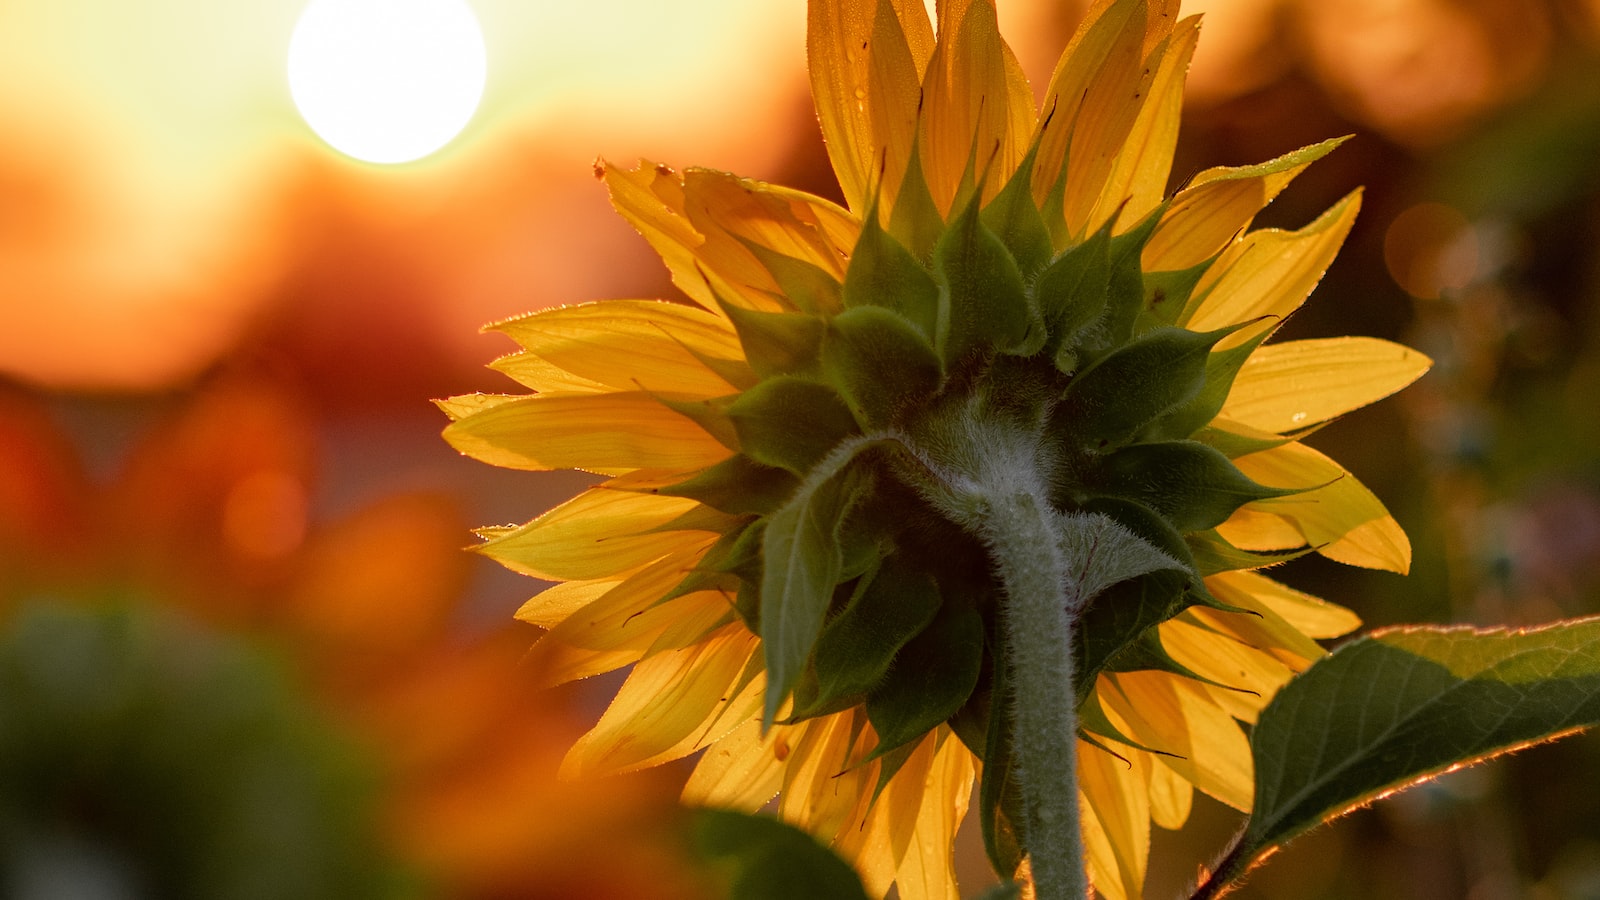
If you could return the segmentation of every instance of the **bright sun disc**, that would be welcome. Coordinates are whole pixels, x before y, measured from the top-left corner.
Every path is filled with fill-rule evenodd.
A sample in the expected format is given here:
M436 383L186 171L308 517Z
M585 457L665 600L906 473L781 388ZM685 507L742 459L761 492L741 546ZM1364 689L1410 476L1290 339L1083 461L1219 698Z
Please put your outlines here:
M293 101L310 127L333 148L361 160L378 163L401 163L421 158L443 147L465 127L478 105L486 80L486 57L483 36L476 17L464 0L312 0L300 17L289 45L288 76Z

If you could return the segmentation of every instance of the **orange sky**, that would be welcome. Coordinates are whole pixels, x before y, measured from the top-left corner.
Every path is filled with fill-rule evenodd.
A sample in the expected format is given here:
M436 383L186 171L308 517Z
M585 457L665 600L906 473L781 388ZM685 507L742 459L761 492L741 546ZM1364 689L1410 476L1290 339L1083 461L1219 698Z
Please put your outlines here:
M480 109L461 137L429 160L394 168L359 164L324 146L300 120L287 93L287 42L303 0L221 4L199 0L53 0L0 7L0 297L0 372L61 389L142 390L179 384L215 362L285 306L298 310L291 322L330 330L314 340L335 346L352 328L427 336L448 355L485 361L500 349L477 332L479 324L537 306L599 298L648 284L659 275L641 242L612 218L588 170L595 155L713 166L755 176L773 174L809 123L804 92L804 3L735 0L592 0L584 4L473 0L488 50L488 83ZM1359 0L1359 15L1335 21L1301 0L1196 0L1185 7L1208 17L1192 76L1192 96L1201 104L1245 91L1280 73L1288 51L1272 44L1270 22L1289 15L1304 33L1301 48L1353 117L1420 141L1537 73L1543 23L1523 23L1526 41L1508 45L1489 27L1513 0L1485 0L1482 24L1448 13L1442 0ZM1078 3L1000 2L1002 22L1036 83L1046 78Z

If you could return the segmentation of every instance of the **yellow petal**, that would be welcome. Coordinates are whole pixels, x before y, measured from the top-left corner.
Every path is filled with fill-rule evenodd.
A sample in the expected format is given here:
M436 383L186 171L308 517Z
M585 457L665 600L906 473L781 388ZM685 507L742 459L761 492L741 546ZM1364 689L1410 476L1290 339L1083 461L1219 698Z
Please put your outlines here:
M583 607L594 602L621 582L614 580L574 581L550 586L524 603L513 615L519 620L547 629L552 629Z
M598 579L630 571L687 544L701 542L702 531L657 531L699 504L688 499L592 487L523 526L474 549L525 575L550 580Z
M993 0L972 0L963 3L949 2L939 4L939 38L922 84L920 151L923 171L938 210L947 217L970 163L976 166L975 176L990 168L992 184L1001 185L1026 151L1033 116L1031 100L1017 106L1012 99L1026 96L1012 86L1019 80L1026 86L1020 69L1000 35Z
M835 847L842 855L856 860L858 869L870 874L868 888L872 895L881 896L894 879L913 842L919 814L940 743L937 729L917 742L909 757L895 773L871 809L866 825L877 832L857 835L845 833Z
M1312 223L1295 232L1266 229L1253 232L1228 247L1195 287L1195 296L1201 298L1194 312L1180 325L1195 331L1214 330L1264 316L1283 318L1297 309L1317 284L1338 251L1360 208L1360 191L1347 196Z
M1179 126L1185 76L1197 42L1200 16L1193 16L1179 22L1173 32L1146 63L1155 70L1135 120L1115 160L1094 208L1087 218L1091 228L1121 211L1115 230L1121 233L1141 221L1164 201Z
M1166 766L1152 763L1148 765L1150 813L1151 819L1156 825L1169 830L1176 830L1184 825L1191 811L1193 795L1193 785Z
M644 300L613 300L545 310L490 326L520 342L527 352L500 359L493 366L537 390L562 390L560 386L548 387L520 374L537 375L530 367L545 361L585 381L606 385L613 389L695 394L706 398L735 393L738 388L725 377L731 370L749 374L736 332L724 318L683 304Z
M1217 528L1218 533L1237 548L1254 551L1274 551L1305 546L1306 540L1292 524L1278 516L1246 506L1235 511L1230 518Z
M526 398L526 395L479 393L461 395L433 402L454 422L507 403Z
M808 3L807 54L813 96L825 144L846 201L852 209L865 209L878 162L870 107L872 55L875 48L875 7L862 3ZM918 0L893 0L892 6L920 82L921 71L926 68L933 41L932 29L923 6Z
M1136 4L1128 28L1086 86L1072 125L1071 141L1065 158L1068 169L1064 208L1067 232L1077 238L1097 228L1100 222L1092 218L1104 188L1138 118L1142 99L1150 94L1159 63L1146 57L1167 40L1176 23L1177 0L1143 0Z
M906 171L915 142L923 76L929 58L925 54L918 63L899 14L889 0L878 0L868 46L867 107L872 133L872 145L878 155L871 162L883 170L868 173L875 184L881 220L888 221L893 201ZM918 10L914 15L928 28L926 13ZM925 50L931 56L932 44L930 29Z
M1344 139L1335 139L1301 149L1265 163L1244 167L1218 167L1203 171L1177 194L1142 252L1142 264L1145 271L1166 271L1186 269L1212 258L1249 225L1256 214L1276 197L1295 176L1341 143Z
M709 739L703 729L730 700L730 689L759 642L741 623L732 623L700 643L684 649L660 653L638 663L597 725L577 741L562 763L560 774L565 778L634 771L686 756Z
M1253 648L1225 634L1200 625L1194 620L1181 616L1162 623L1158 632L1162 646L1174 660L1202 677L1226 687L1243 708L1251 711L1249 718L1294 674L1287 666L1262 649Z
M577 376L549 361L525 352L518 352L503 356L491 362L489 367L540 393L567 393L584 394L605 393L614 390L607 385Z
M796 726L773 725L763 739L760 720L751 718L708 748L696 765L682 792L682 802L691 805L730 808L754 813L776 796L781 786L785 758L798 730Z
M1095 891L1106 900L1141 900L1148 856L1150 808L1147 783L1149 765L1146 754L1130 753L1120 759L1105 750L1079 741L1078 767L1082 828L1088 865Z
M1253 786L1249 744L1232 716L1216 705L1198 684L1179 676L1152 670L1102 676L1096 687L1103 707L1113 724L1139 744L1174 756L1156 756L1157 763L1168 767L1211 796L1239 810L1250 810Z
M1254 352L1240 370L1220 414L1263 431L1282 433L1320 423L1391 395L1418 379L1432 364L1428 357L1400 344L1367 337L1338 337L1265 345Z
M896 880L903 896L941 900L959 900L954 870L952 847L956 832L966 814L975 775L974 759L969 751L942 725L937 732L941 741L927 777L911 843L897 871Z
M855 709L808 721L808 729L796 745L786 768L779 804L779 816L815 834L826 843L831 843L840 833L863 790L870 791L872 786L864 783L865 769L852 765L851 751L860 735L854 721Z
M1254 502L1257 509L1278 515L1293 523L1322 556L1347 564L1406 573L1410 569L1411 549L1407 537L1382 504L1360 481L1326 456L1296 441L1234 460L1242 472L1264 485L1275 487L1302 487L1324 483L1325 487L1285 497Z
M634 170L623 170L608 162L600 164L613 207L642 235L661 257L671 274L674 284L702 307L715 312L718 308L711 288L699 270L695 252L704 239L691 225L684 210L681 197L681 177L667 167L642 160Z
M1085 170L1086 165L1068 157L1068 147L1074 140L1076 119L1092 84L1125 81L1141 62L1148 11L1147 3L1127 0L1097 0L1085 15L1058 63L1045 94L1042 116L1037 127L1038 151L1032 185L1035 200L1041 207L1063 173L1063 166L1072 166L1065 176L1069 185Z
M1231 636L1243 644L1269 654L1283 664L1297 671L1325 655L1326 651L1308 636L1278 615L1274 608L1247 590L1239 590L1235 581L1213 578L1206 579L1207 588L1219 601L1249 611L1245 614L1194 606L1185 612L1184 617L1190 618L1206 627Z
M1225 602L1257 608L1264 607L1274 612L1294 628L1312 638L1325 639L1338 637L1357 629L1361 623L1359 617L1347 609L1293 589L1257 573L1241 571L1223 573L1206 577L1206 584L1213 592L1222 591L1227 594Z
M731 455L729 450L689 419L665 407L652 395L642 392L623 392L591 396L537 395L502 403L451 424L444 431L445 439L460 452L493 465L528 470L575 469L610 474L650 468L696 471L717 463Z
M642 569L610 588L597 599L560 621L530 649L524 662L542 685L549 686L613 670L641 659L668 628L687 620L714 626L728 610L730 601L718 591L695 592L664 603L659 599L679 584L690 573L714 539L705 539L701 545L688 547Z

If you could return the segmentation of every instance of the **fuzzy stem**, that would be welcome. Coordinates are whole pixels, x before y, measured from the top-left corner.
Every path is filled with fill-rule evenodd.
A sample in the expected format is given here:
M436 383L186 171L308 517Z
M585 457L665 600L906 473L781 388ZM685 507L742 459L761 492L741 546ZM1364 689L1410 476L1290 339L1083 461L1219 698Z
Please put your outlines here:
M1013 492L989 497L981 527L1005 591L1004 625L1014 687L1013 706L1013 749L1016 774L1025 809L1022 840L1029 857L1038 900L1084 900L1088 895L1077 786L1077 733L1072 634L1078 587L1069 577L1047 510L1031 492Z

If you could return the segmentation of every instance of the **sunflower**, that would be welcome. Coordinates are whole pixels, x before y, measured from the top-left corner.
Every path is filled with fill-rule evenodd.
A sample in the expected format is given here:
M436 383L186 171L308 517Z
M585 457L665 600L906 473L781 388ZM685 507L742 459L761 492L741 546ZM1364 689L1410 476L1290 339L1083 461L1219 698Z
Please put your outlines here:
M1378 339L1350 338L1263 343L1312 291L1350 229L1361 199L1356 192L1298 231L1247 230L1254 216L1299 173L1338 144L1332 140L1253 167L1207 169L1166 197L1187 65L1200 24L1162 0L1103 0L1090 11L1055 70L1041 109L997 26L992 0L940 2L936 29L918 0L811 0L807 47L819 121L848 209L807 194L706 169L597 166L616 208L660 254L689 303L625 299L547 310L491 326L522 347L492 366L535 392L442 400L452 445L482 462L527 470L582 469L606 479L524 526L482 529L481 552L517 571L557 583L523 605L517 617L546 629L530 654L548 684L634 666L608 710L565 758L567 774L633 770L701 753L682 795L687 802L755 810L777 796L778 812L852 859L872 892L955 898L950 845L981 771L981 825L1001 875L1025 871L1009 711L1032 683L1006 649L1006 566L978 520L985 483L1004 482L1041 512L1057 554L1081 569L1072 661L1083 838L1091 881L1107 899L1140 896L1152 823L1174 829L1186 820L1195 788L1247 811L1253 782L1245 731L1275 690L1325 652L1315 642L1356 628L1352 613L1274 582L1256 570L1312 551L1344 563L1404 572L1411 556L1405 535L1368 488L1300 439L1325 422L1404 387L1429 366L1419 353Z

